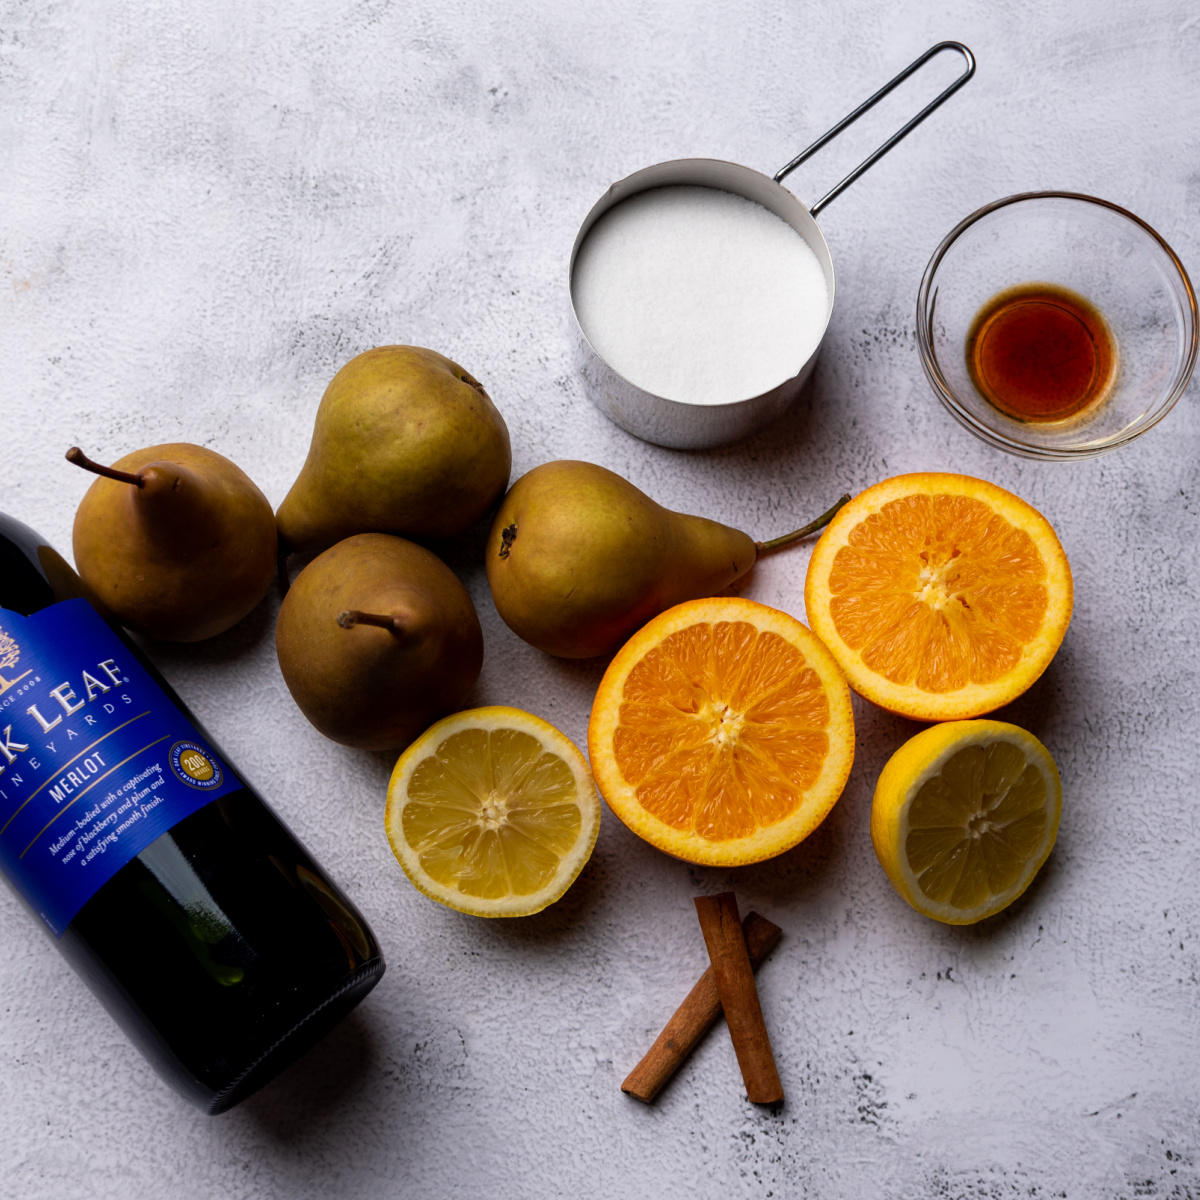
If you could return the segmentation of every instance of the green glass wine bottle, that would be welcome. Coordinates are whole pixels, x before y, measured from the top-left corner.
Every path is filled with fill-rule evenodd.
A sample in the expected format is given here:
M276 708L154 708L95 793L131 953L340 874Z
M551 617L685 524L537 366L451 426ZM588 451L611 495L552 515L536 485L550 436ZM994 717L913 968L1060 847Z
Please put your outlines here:
M208 1114L227 1110L276 1075L344 1017L376 985L385 968L380 948L362 916L231 764L138 647L98 613L71 567L29 528L0 515L0 868L56 940L63 954L165 1081Z

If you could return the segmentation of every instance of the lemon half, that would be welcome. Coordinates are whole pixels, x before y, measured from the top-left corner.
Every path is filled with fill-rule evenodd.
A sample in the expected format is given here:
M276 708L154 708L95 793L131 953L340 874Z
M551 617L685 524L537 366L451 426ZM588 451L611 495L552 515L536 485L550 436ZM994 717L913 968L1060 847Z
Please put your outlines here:
M600 803L584 756L567 737L540 718L514 708L495 706L460 712L434 724L399 758L389 784L385 823L390 846L411 882L425 895L461 912L488 917L524 916L540 911L564 895L592 853L599 829Z
M890 758L876 785L871 816L871 835L877 857L897 892L919 913L949 924L970 924L997 913L1024 892L1048 856L1057 836L1061 812L1061 782L1055 763L1041 741L1019 727L992 719L941 723L913 737Z

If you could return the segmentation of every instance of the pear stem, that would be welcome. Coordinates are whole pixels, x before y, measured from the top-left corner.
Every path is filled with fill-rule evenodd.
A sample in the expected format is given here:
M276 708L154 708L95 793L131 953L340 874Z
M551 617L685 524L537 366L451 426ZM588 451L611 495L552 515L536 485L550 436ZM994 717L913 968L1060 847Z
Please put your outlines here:
M358 610L347 610L340 613L336 621L343 629L349 629L359 624L370 625L386 629L394 633L402 632L396 618L392 616L363 612Z
M142 488L145 486L143 477L139 474L129 473L99 464L88 458L78 446L69 448L65 456L68 461L89 471L100 476Z
M796 542L824 528L844 505L850 501L851 497L849 493L844 493L833 506L814 520L799 529L768 541L755 543L758 557Z

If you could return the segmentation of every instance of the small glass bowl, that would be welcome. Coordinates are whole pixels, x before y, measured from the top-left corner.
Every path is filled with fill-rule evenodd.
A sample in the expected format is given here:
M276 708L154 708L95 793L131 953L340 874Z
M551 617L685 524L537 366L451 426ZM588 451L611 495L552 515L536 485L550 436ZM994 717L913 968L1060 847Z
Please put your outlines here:
M936 393L957 420L982 439L1011 453L1035 459L1068 460L1092 457L1123 446L1162 420L1185 390L1197 360L1198 342L1197 301L1186 271L1167 243L1144 221L1114 204L1084 194L1040 192L1010 196L981 208L956 226L936 249L924 273L917 299L917 334L923 368ZM1079 415L1052 422L1024 422L1003 413L982 396L967 372L966 345L975 317L990 299L1010 288L1033 283L1057 285L1087 298L1106 320L1117 347L1116 381L1105 398Z

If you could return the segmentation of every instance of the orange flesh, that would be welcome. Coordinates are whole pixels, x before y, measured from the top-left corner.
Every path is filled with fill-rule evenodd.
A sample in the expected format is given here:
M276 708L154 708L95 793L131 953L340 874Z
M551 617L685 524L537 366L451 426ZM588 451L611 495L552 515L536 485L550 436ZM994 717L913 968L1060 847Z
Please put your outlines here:
M942 694L972 684L989 684L1016 667L1026 646L1039 632L1048 607L1047 568L1032 538L981 501L965 496L917 494L892 501L857 525L835 557L829 580L831 617L840 637L874 671L894 683Z
M746 837L793 814L803 802L803 793L817 781L828 750L829 705L820 678L806 663L802 653L778 634L759 630L747 622L696 623L667 637L636 664L625 683L612 749L620 772L646 810L673 828L716 842Z

